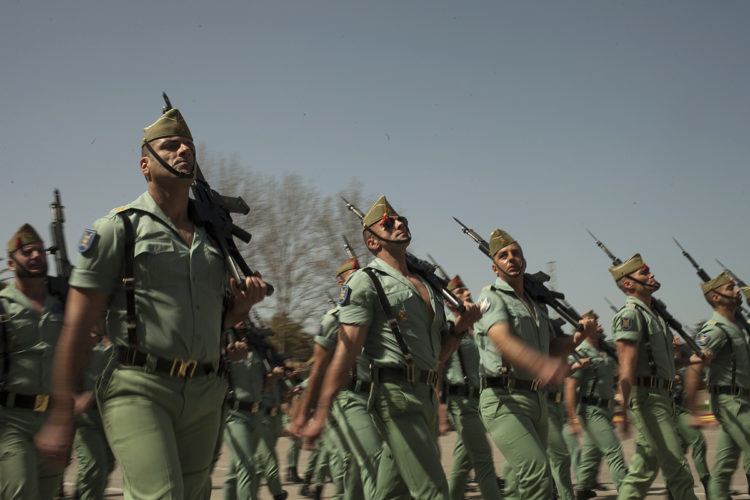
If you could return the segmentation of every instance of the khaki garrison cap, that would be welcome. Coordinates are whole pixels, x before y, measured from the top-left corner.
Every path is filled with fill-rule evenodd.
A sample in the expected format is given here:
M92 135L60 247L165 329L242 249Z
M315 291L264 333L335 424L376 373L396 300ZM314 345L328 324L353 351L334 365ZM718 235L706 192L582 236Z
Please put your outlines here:
M336 275L337 277L347 271L355 269L360 269L356 258L347 259L337 270Z
M459 275L456 275L450 280L446 286L447 291L452 291L458 288L465 287L466 287L465 283L462 280Z
M362 219L363 227L367 228L380 221L385 216L397 216L399 215L389 203L385 196L381 196L372 206Z
M645 266L645 264L642 259L640 253L636 253L628 260L618 265L607 267L616 282L628 275Z
M708 281L701 283L701 290L704 295L732 281L727 271L725 270L714 278Z
M178 136L187 138L192 141L193 139L187 124L178 109L172 108L161 116L158 120L144 129L144 137L142 143L144 144L163 137Z
M497 252L503 248L517 241L506 232L500 229L495 228L492 232L490 236L489 247L490 257L494 257Z
M740 289L746 299L750 299L750 286L744 286L746 287L741 287Z
M42 241L39 235L33 227L29 224L25 222L14 234L8 242L7 247L8 254L9 256L19 249L28 244Z

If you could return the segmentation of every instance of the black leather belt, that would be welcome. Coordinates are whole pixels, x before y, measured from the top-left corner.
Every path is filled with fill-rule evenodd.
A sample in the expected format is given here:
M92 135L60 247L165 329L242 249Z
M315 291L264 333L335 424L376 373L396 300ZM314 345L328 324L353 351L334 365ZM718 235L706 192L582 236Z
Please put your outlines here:
M671 390L674 383L674 380L668 380L653 376L639 376L635 378L635 385L641 387L661 389Z
M724 395L737 395L741 396L746 397L750 396L750 390L743 388L735 386L712 386L708 389L711 394Z
M447 384L444 388L445 394L449 396L460 396L468 398L477 398L479 395L479 388L467 385L457 385Z
M189 378L195 376L208 375L215 372L212 363L199 363L194 360L175 359L171 360L148 354L123 346L116 346L116 356L122 365L131 366L144 367L147 363L149 356L156 360L154 371L168 376Z
M522 390L538 392L545 390L539 386L538 380L528 381L530 380L513 379L507 376L501 376L499 377L482 377L481 382L483 388L491 387L494 388L500 388L516 390Z
M597 406L603 408L609 408L613 400L611 398L605 399L593 396L582 396L580 400L581 404L592 405Z
M548 392L548 398L551 402L556 403L560 403L562 400L562 392L560 391L556 391L552 392Z
M378 382L404 382L411 383L415 382L424 383L429 385L435 387L437 383L437 370L421 370L416 368L402 367L392 367L384 366L382 367L372 367L372 380Z
M35 412L44 412L48 409L50 395L46 394L29 395L2 391L0 394L0 406L8 408L12 408L29 409ZM12 398L12 401L9 405L8 403Z
M235 400L229 403L232 408L238 410L242 410L251 413L256 413L260 410L261 404L260 402L251 402Z

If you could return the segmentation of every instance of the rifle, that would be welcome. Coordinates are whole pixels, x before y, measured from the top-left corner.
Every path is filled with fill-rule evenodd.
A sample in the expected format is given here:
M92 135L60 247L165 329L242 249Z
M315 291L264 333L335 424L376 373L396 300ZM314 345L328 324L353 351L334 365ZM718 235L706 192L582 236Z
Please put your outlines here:
M680 249L682 253L695 269L699 278L704 282L708 282L711 278L705 270L700 266L697 263L687 251L682 246L674 237L672 239ZM750 332L750 326L742 313L742 301L735 311L735 320L745 331Z
M571 306L564 302L565 296L561 293L548 288L543 284L550 280L551 277L540 271L534 274L524 273L523 280L524 293L536 301L545 304L555 311L557 314L574 327L577 331L581 331L582 327L579 322L581 315ZM462 232L466 234L476 242L480 251L492 260L488 242L472 229L468 227L455 217L452 218L460 225Z
M232 278L236 281L238 287L243 288L245 281L242 276L250 276L254 274L241 255L232 237L236 237L245 243L249 242L252 235L234 224L230 214L235 213L246 215L250 209L241 197L229 197L221 195L210 187L196 161L195 166L195 178L191 186L191 190L194 198L194 205L199 218L205 226L207 232L218 244L225 258L225 265ZM163 91L165 105L162 109L164 114L173 107L167 95ZM275 290L271 284L266 283L266 296L271 296Z
M736 282L738 286L742 287L746 287L748 285L743 281L727 267L721 263L718 259L715 259L718 264L722 267L722 269L726 270L732 279Z
M418 258L409 252L406 252L406 262L408 270L424 279L449 305L451 309L457 310L461 313L465 312L465 307L462 301L445 288L449 280L441 278L435 274L435 267L428 262ZM348 201L343 196L341 197L348 209L354 213L360 220L364 220L364 213Z
M604 297L604 299L607 303L612 311L616 313L619 311L607 297Z
M450 277L445 271L429 253L428 252L427 256L429 260L430 260L434 267L440 274L443 278L449 281L450 281Z
M342 237L345 243L344 248L349 258L357 260L357 257L346 236L342 234Z
M669 313L665 304L659 299L652 297L651 302L652 307L665 322L668 327L675 331L686 343L694 353L703 359L704 355L693 338L688 335L681 324ZM617 258L601 241L596 238L590 230L586 229L589 234L595 241L597 246L602 249L611 260L613 265L617 265L622 264L621 259Z
M56 264L57 276L62 278L67 281L71 275L72 266L68 258L64 235L64 206L61 205L60 193L58 189L54 189L54 198L50 206L52 213L52 220L49 227L52 246L46 249L47 253L54 255Z

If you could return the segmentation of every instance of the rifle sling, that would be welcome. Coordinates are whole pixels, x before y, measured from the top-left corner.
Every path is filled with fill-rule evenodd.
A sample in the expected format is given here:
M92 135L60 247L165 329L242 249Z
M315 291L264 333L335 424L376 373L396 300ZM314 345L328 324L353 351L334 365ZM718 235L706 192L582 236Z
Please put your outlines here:
M122 284L126 297L126 321L128 332L128 344L131 349L136 349L138 345L138 340L136 332L135 286L134 268L135 252L135 231L131 221L124 211L117 212L123 222L125 231L125 238L123 260L123 275Z
M394 316L386 295L381 283L375 272L372 268L366 267L361 270L366 273L370 278L376 290L380 304L387 318L387 323L398 343L401 349L407 364L408 365L413 365L413 357L398 327L398 319Z

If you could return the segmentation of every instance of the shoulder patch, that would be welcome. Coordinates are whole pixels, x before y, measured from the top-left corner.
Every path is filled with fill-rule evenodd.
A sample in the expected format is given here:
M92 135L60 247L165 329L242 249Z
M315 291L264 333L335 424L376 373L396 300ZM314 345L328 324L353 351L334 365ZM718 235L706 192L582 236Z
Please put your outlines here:
M337 303L343 305L346 301L349 295L350 291L350 287L346 285L341 285L339 289L339 294L337 299Z
M84 231L80 241L77 248L80 253L84 253L90 249L94 242L97 235L96 231L87 227Z
M696 338L696 342L699 346L703 347L707 345L709 341L709 336L705 333L700 333Z
M478 305L482 313L486 312L490 307L491 303L489 299L490 298L484 297L479 301Z
M625 317L621 317L620 320L620 326L623 331L630 331L633 327L633 322L632 318Z

